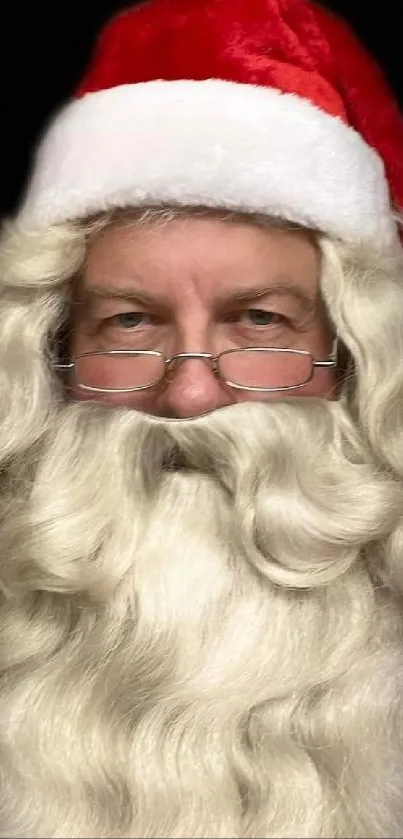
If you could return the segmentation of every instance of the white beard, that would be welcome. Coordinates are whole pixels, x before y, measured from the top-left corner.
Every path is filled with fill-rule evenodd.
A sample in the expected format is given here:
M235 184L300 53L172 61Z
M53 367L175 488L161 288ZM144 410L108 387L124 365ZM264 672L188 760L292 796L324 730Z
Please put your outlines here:
M64 407L34 464L13 464L4 480L0 580L3 590L0 642L2 682L0 688L1 837L398 837L403 829L403 665L401 597L380 581L389 574L401 521L401 484L375 467L358 434L339 404L313 400L292 400L282 403L247 403L195 420L177 423L86 404Z

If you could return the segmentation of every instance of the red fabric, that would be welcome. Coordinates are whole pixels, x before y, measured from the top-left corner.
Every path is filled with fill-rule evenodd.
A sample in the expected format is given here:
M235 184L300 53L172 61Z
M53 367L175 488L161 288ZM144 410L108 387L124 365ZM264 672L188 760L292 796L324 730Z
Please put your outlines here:
M380 69L375 62L367 53L343 20L318 7L312 6L319 24L330 45L335 69L335 77L338 89L345 103L348 121L378 153L383 160L393 201L397 208L403 209L403 115Z
M339 117L356 129L383 159L395 204L403 208L403 119L380 70L352 33L346 23L309 0L151 0L120 14L107 25L101 34L91 63L77 92L77 96L123 84L162 79L166 80L215 78L244 83L274 87L283 92L294 93L310 101L326 112Z
M101 34L91 65L77 92L78 95L127 83L143 82L158 79L199 79L214 78L273 87L303 96L329 113L345 118L344 104L341 97L327 77L331 64L328 46L317 25L312 10L299 0L194 0L153 0L129 10L113 19ZM304 7L304 15L298 14L298 6Z

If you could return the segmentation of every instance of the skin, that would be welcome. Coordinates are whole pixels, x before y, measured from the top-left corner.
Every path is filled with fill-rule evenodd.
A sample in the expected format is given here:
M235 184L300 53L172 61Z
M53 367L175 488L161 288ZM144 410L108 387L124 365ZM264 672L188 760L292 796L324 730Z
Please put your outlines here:
M332 349L332 337L319 294L320 255L310 233L298 230L264 229L246 221L227 222L212 218L189 217L175 220L157 228L112 225L97 235L89 247L73 311L70 349L71 357L84 352L112 349L157 349L168 355L181 352L208 352L216 354L226 349L251 346L269 346L309 350L315 359L326 360ZM233 389L217 378L208 362L198 359L187 359L178 365L170 379L147 391L125 394L88 394L76 387L73 376L69 382L73 397L79 399L95 398L116 405L126 405L154 415L175 418L194 417L237 402L298 396L334 398L335 370L317 370L309 383L295 391L263 394ZM250 299L236 299L240 293L250 294ZM143 300L141 294L149 295L150 300Z

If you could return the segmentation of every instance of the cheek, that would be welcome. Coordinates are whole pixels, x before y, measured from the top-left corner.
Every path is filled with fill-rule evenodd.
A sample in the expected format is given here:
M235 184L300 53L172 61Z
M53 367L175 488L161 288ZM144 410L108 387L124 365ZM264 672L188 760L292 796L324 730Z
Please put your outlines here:
M69 335L68 350L70 357L74 357L74 356L79 354L85 350L85 337L81 335L81 330L79 325L75 323L72 323Z
M270 401L287 398L304 397L312 397L325 398L333 400L337 399L337 380L334 370L327 370L317 370L311 382L304 386L295 390L269 393L265 394L250 392L236 392L236 402L253 401Z
M313 380L307 384L304 388L301 388L301 395L332 399L337 399L337 380L336 371L333 369L316 370Z
M85 391L71 383L66 385L70 400L83 401L93 401L115 407L126 407L153 414L156 401L156 395L155 391L127 393L104 394Z

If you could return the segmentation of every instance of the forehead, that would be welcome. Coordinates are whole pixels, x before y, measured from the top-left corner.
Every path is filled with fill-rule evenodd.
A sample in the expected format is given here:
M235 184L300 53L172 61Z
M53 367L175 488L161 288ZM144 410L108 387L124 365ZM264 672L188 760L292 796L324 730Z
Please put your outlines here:
M189 294L194 289L212 298L221 297L252 287L268 284L300 287L302 293L314 297L318 288L319 272L319 253L312 233L305 231L262 226L242 219L227 221L216 218L185 217L156 225L132 224L113 224L97 234L89 245L82 277L82 289L90 294L92 289L134 289L169 299Z

